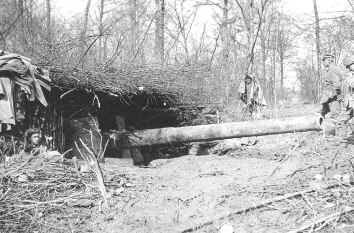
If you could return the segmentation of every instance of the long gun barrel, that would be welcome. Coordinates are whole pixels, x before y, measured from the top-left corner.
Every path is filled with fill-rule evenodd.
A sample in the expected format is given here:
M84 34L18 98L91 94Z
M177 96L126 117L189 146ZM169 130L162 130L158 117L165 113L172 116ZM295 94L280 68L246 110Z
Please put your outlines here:
M122 147L135 147L153 145L174 143L181 142L194 142L209 141L233 138L237 138L269 135L291 133L296 132L317 131L321 131L321 118L318 116L303 116L299 117L295 117L275 119L248 121L228 123L202 125L194 126L161 128L153 129L139 130L131 132L121 133L117 132L112 135L119 139L119 145Z

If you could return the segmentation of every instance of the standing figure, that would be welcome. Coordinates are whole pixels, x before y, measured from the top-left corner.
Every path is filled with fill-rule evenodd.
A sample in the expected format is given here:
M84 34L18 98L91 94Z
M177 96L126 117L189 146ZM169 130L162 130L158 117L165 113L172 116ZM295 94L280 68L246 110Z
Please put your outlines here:
M321 114L324 119L326 117L333 118L337 117L340 113L342 108L343 101L343 72L339 67L334 64L334 55L327 54L323 56L322 62L323 60L323 65L325 69L323 76L323 87L320 102L322 106L321 110ZM331 113L328 115L326 114Z
M264 97L262 89L255 77L247 73L244 79L244 80L240 85L238 90L239 96L241 100L244 104L245 105L243 109L245 113L250 115L252 119L260 118L261 108L267 105Z
M347 71L345 78L346 94L345 98L344 105L346 109L347 115L345 122L346 123L347 123L353 118L354 114L354 56L348 56L343 60L343 64L345 67ZM353 132L352 124L350 124Z

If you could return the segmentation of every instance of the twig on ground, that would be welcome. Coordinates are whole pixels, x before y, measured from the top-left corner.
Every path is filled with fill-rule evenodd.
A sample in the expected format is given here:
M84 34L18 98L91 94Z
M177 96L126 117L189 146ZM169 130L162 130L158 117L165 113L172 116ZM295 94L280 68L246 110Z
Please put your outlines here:
M299 233L303 232L308 229L313 227L315 232L321 229L325 226L329 224L329 223L338 219L341 215L354 211L354 208L349 208L345 210L340 212L337 212L328 216L323 217L315 220L311 223L306 224L298 229L287 232L290 233ZM317 225L321 223L323 223L325 224L319 227L321 228L315 228L316 224Z
M8 172L3 175L3 177L9 176L17 172L25 166L31 161L34 160L32 159L36 157L31 154L29 158L18 167L14 170Z
M280 196L266 200L256 205L244 208L234 211L226 215L213 220L208 221L204 223L194 226L191 227L180 232L183 232L181 233L193 232L207 226L214 224L214 222L223 220L234 216L237 215L245 213L262 208L268 205L273 203L301 196L307 193L309 193L313 192L317 190L316 188L312 188L292 193L290 193ZM341 186L338 184L331 184L322 188L325 190Z
M290 174L289 173L288 177L292 177L296 174L300 172L302 172L312 168L315 168L319 166L319 164L315 165L310 165L304 168L301 168L296 170Z
M333 167L333 165L340 151L341 150L337 150L335 154L332 159L330 164L332 164L329 166Z
M78 179L71 164L50 161L44 156L37 156L26 158L21 158L21 160L10 164L7 171L5 172L5 176L0 178L0 186L2 190L2 194L0 194L0 224L1 232L24 232L30 229L34 231L41 229L59 229L58 225L62 220L57 218L53 223L52 219L53 213L60 214L65 210L72 211L77 211L76 207L65 209L73 203L84 199L89 200L97 198L99 193L96 187L92 191L86 188L84 181L91 182L90 176L83 176ZM61 233L67 229L60 229ZM19 178L23 175L25 179Z
M270 177L272 177L279 169L280 171L280 169L284 162L286 162L290 157L301 145L302 139L301 141L299 136L298 141L298 143L292 147L286 155L281 161L280 165L279 165L273 170L269 176Z

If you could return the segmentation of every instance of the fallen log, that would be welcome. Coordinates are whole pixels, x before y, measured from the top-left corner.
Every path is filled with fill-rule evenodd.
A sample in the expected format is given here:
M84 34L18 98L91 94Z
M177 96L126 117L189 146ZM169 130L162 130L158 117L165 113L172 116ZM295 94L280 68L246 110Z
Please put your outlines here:
M112 137L118 139L120 147L134 147L183 142L194 142L209 141L233 138L237 138L268 135L289 133L311 131L320 131L321 129L320 116L302 116L300 117L296 117L277 119L273 119L227 123L180 127L175 127L140 130L132 132L112 132Z

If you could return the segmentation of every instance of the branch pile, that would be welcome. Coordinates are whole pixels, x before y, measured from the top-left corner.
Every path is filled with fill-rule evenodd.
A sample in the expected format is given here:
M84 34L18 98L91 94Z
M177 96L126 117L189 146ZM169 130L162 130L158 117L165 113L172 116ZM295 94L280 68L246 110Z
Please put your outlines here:
M74 164L68 162L48 160L45 156L40 155L36 156L32 156L26 159L20 159L11 162L7 166L0 169L0 229L4 232L33 232L37 231L42 232L50 230L55 232L60 231L60 227L67 229L77 212L77 208L87 207L91 206L100 199L99 191L90 184L95 179L93 173L88 173L84 175L80 175L75 168ZM76 219L81 217L76 216Z
M133 95L144 94L157 96L163 99L173 98L181 102L209 102L216 101L214 97L217 93L218 87L218 82L213 73L205 67L171 67L131 66L127 66L105 71L92 71L64 68L50 68L51 79L56 86L67 90L75 88L82 90L90 90L107 93L123 98L128 95Z

